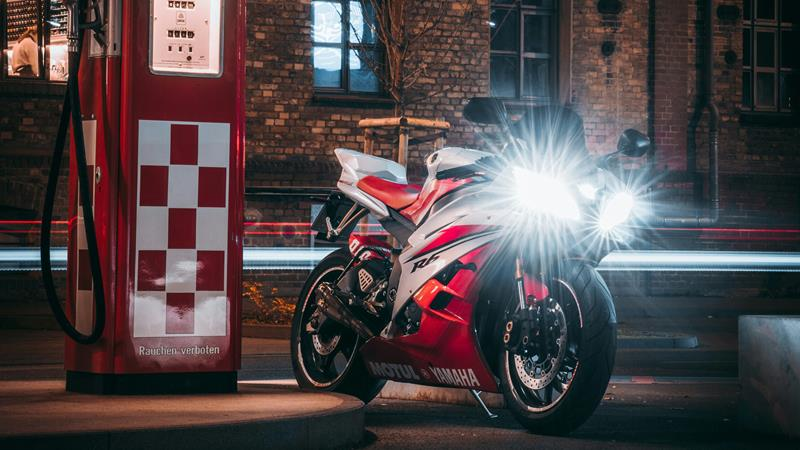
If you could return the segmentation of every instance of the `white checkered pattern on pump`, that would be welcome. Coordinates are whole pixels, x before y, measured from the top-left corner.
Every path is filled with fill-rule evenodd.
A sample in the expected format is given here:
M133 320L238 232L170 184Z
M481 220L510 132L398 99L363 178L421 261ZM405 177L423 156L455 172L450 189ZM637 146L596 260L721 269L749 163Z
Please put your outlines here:
M230 160L230 125L226 123L177 122L141 120L139 126L136 238L136 259L133 302L133 337L196 336L226 336L228 331L228 300L226 295L228 226L228 195Z

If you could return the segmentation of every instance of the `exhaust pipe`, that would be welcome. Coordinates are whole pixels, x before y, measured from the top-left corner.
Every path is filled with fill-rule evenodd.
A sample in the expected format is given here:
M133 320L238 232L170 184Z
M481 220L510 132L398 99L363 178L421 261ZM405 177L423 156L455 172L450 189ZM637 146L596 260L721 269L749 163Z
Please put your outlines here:
M362 321L356 317L336 295L332 287L329 283L321 283L315 290L318 299L317 305L321 312L327 317L355 331L361 337L366 340L370 339L375 335L371 329Z

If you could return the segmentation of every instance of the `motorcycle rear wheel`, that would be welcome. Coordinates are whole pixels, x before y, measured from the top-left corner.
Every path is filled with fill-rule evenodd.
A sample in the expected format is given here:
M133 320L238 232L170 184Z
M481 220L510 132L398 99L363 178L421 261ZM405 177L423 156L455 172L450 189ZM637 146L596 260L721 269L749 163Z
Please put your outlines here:
M616 348L616 315L611 295L603 279L592 266L580 261L564 261L561 270L561 275L549 283L551 297L557 300L559 316L566 318L567 333L560 336L561 346L569 344L571 349L557 353L561 359L553 370L558 373L537 380L527 374L520 363L520 357L505 351L500 352L499 370L501 390L507 406L522 425L534 433L550 435L565 435L577 428L589 418L599 404L607 388L614 363ZM536 382L547 383L543 388L535 389L530 386ZM544 373L540 367L538 373ZM564 297L556 299L557 295Z
M342 272L351 258L349 251L345 248L336 251L324 258L311 273L301 291L294 313L291 330L291 357L294 374L299 386L304 389L341 393L354 396L367 403L377 396L386 381L370 376L359 352L363 342L354 331L328 319L326 336L315 335L307 331L307 325L317 307L315 291L318 285L323 282L333 282Z

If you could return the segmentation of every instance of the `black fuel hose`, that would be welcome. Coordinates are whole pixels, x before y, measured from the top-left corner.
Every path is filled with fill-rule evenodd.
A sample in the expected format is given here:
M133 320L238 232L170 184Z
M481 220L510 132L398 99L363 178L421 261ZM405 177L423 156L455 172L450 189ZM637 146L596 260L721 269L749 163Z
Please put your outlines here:
M83 44L83 32L81 32L78 43L78 51L70 51L67 89L65 95L47 185L43 210L40 249L40 255L44 285L48 302L53 313L62 330L72 339L79 344L92 344L98 341L103 334L106 318L106 306L99 254L95 229L92 202L92 188L95 180L88 174L78 82L78 74ZM54 204L64 147L70 122L71 120L80 199L82 204L83 215L93 287L93 292L95 311L93 328L89 335L82 334L68 319L58 297L53 277L50 251L51 247L51 232Z

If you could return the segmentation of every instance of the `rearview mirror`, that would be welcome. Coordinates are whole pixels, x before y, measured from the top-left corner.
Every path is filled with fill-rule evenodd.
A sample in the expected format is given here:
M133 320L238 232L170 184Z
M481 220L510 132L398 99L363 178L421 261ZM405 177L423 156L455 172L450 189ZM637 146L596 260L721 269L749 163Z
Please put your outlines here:
M640 157L646 154L650 148L650 141L648 137L642 133L634 129L627 129L622 134L619 139L617 146L617 151L627 157Z
M469 121L475 123L491 125L498 125L504 123L507 119L507 112L505 106L501 100L493 97L473 97L468 102L463 111L464 118Z

